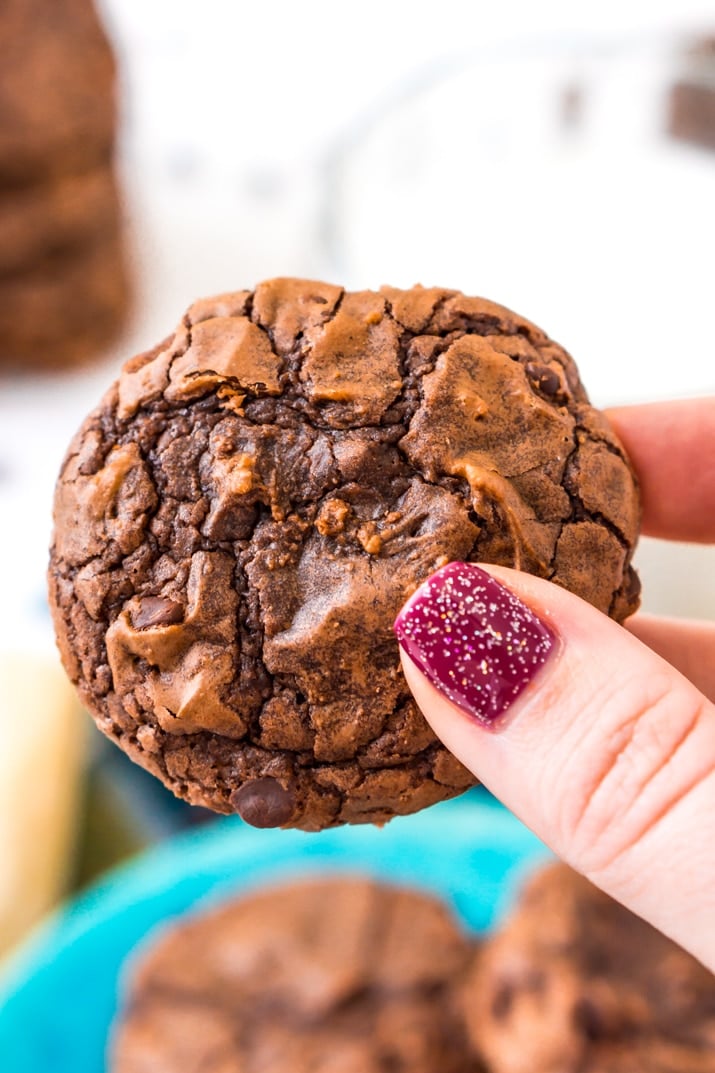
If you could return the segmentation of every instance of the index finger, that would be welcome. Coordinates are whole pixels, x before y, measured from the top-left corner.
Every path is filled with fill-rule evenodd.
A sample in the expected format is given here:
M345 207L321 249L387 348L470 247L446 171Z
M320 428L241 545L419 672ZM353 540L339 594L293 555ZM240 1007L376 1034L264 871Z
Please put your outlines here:
M607 411L607 415L624 445L640 481L642 498L644 534L667 539L707 543L715 540L715 396L616 408Z

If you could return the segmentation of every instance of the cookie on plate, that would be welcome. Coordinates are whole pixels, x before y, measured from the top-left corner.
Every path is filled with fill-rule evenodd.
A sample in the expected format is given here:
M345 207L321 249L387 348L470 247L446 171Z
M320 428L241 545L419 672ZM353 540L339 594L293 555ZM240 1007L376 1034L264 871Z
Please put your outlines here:
M470 1053L454 998L471 946L444 904L425 894L391 887L364 879L333 878L299 882L256 893L174 926L146 949L136 964L111 1043L111 1073L230 1073L322 1073L385 1073L477 1073L482 1068Z
M392 623L404 600L435 570L453 559L499 563L551 578L620 621L637 607L638 583L630 564L640 518L636 482L618 440L602 415L590 406L571 357L534 325L497 304L436 287L349 293L328 283L278 278L256 288L198 301L187 312L173 337L130 362L73 440L57 484L49 584L58 640L66 668L101 729L180 796L222 812L238 811L250 824L315 830L343 823L383 822L461 793L474 779L437 740L413 701L403 677Z
M709 1073L715 1069L715 978L695 959L567 867L558 863L540 872L528 884L514 912L478 952L464 984L463 1007L470 1036L492 1073Z

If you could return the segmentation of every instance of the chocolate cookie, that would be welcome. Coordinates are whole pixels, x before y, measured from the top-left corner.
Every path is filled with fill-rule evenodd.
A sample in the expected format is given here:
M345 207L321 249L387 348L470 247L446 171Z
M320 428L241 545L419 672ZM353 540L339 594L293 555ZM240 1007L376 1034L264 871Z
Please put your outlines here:
M3 0L0 10L0 189L30 179L46 180L50 175L85 169L98 162L110 160L115 129L114 62L112 51L91 0Z
M464 1013L471 1036L492 1073L693 1073L711 1073L715 1068L715 977L673 943L563 865L554 865L534 877L516 909L502 929L481 948L464 986Z
M127 313L128 281L122 246L120 205L111 165L116 122L114 57L92 0L5 0L0 6L0 234L0 367L60 369L94 356L116 335Z
M34 184L0 192L0 234L4 237L0 247L0 286L4 275L19 275L51 259L56 263L105 238L111 239L120 227L120 208L116 182L111 167L102 166L83 173L61 176L42 184Z
M426 577L451 559L502 563L552 578L620 621L637 606L637 585L630 563L639 521L634 476L607 421L589 405L572 359L535 326L496 304L439 288L350 293L326 283L280 279L193 304L173 337L132 361L79 431L63 466L56 493L49 587L63 663L102 730L182 797L225 813L236 809L250 824L318 829L348 822L383 822L462 792L474 779L438 742L414 703L402 675L392 623L403 602Z
M469 1051L454 1000L455 990L468 959L469 943L443 904L428 896L359 879L325 879L293 884L244 898L199 918L178 924L150 947L137 964L112 1042L110 1068L115 1073L238 1073L328 1073L339 1069L343 1073L476 1073L481 1068Z
M122 238L117 232L98 239L90 245L45 258L25 271L0 277L0 365L6 367L51 369L75 365L95 356L98 351L114 339L125 318L129 297L129 285Z
M703 37L684 52L681 58L679 78L672 88L669 100L668 131L673 137L710 150L715 150L715 37Z

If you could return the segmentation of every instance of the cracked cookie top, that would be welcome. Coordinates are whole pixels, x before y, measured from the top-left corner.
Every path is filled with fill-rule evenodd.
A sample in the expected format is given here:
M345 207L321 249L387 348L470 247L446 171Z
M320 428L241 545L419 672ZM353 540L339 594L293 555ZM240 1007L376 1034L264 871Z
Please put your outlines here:
M62 659L101 729L182 797L262 826L297 826L311 831L346 822L381 822L459 793L474 780L435 738L414 704L400 670L392 623L403 602L429 574L452 559L500 563L550 578L620 621L637 607L638 583L630 565L639 520L638 489L622 448L603 416L590 406L571 357L534 325L492 302L437 288L350 293L327 283L277 278L255 288L195 302L170 340L130 361L73 441L58 480L50 571L51 597Z

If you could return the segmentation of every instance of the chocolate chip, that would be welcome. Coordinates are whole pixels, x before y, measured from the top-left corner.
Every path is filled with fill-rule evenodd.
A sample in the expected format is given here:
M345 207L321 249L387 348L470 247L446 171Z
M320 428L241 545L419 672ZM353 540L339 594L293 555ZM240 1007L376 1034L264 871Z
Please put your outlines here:
M626 577L626 599L629 605L636 605L641 591L641 584L639 576L632 567L629 567Z
M550 397L557 395L561 390L561 381L557 373L549 367L529 362L525 367L526 372L535 387L543 394Z
M596 1041L605 1037L606 1029L602 1013L592 1000L586 997L581 997L575 1004L572 1011L572 1021L577 1031L591 1041Z
M515 990L513 985L508 982L502 982L494 993L491 1005L491 1012L494 1019L500 1021L504 1019L508 1016L512 1009L515 996Z
M140 600L138 612L132 614L132 623L135 629L145 629L160 626L167 626L181 622L183 618L183 606L179 602L163 597L146 597Z
M289 821L293 814L295 803L293 792L283 787L275 778L265 777L244 784L230 795L230 802L236 811L246 823L258 828L267 828L280 827Z

